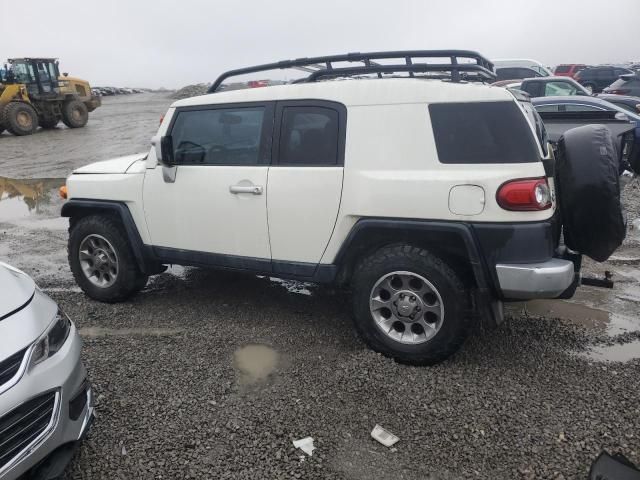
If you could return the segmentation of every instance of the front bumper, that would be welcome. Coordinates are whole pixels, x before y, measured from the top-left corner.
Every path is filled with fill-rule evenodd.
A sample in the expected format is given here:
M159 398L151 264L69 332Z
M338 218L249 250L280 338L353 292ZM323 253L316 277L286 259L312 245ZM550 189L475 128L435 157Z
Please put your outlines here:
M553 258L545 262L525 264L496 264L496 271L500 289L506 299L513 299L524 300L540 298L555 298L559 296L573 284L575 276L574 262L557 258Z
M90 425L94 413L92 390L86 379L86 371L80 359L81 347L81 340L73 323L68 339L61 349L53 356L32 368L26 370L18 382L9 389L0 395L0 419L30 400L47 392L55 392L54 408L48 425L39 435L28 444L21 447L0 463L0 479L5 480L14 480L38 465L61 446L75 443L85 435ZM38 301L39 297L37 294L27 309L42 309L45 303ZM50 312L52 318L56 311ZM75 399L75 408L71 405Z

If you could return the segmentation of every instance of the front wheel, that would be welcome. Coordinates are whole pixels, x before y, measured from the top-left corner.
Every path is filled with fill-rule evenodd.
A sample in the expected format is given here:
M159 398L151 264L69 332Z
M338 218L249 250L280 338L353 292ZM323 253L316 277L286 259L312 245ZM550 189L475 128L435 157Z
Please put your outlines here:
M70 228L68 248L68 258L71 270L78 285L88 296L96 300L111 303L125 300L143 288L146 284L148 277L140 271L136 262L121 224L113 218L104 216L89 216L76 221Z
M423 249L406 245L397 245L383 248L358 263L353 278L353 297L355 325L361 337L372 349L403 363L422 365L431 365L446 359L458 350L466 338L469 327L466 309L468 293L458 275L442 260Z

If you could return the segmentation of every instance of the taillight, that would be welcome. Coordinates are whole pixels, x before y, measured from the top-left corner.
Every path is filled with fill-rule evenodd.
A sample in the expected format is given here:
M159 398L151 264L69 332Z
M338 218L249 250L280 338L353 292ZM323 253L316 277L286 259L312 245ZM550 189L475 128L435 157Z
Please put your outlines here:
M550 208L552 204L550 188L547 182L546 178L529 179L515 180L504 183L498 190L496 197L498 203L504 210L521 211L538 211Z

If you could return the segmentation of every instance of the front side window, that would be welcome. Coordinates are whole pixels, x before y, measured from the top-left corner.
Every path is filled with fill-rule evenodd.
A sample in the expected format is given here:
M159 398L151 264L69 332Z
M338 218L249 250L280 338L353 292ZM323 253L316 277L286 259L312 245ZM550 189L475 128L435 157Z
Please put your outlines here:
M285 107L282 114L282 124L280 134L280 147L278 163L292 165L337 165L339 154L339 114L335 109L313 106Z
M499 102L453 103L430 104L429 109L434 137L440 162L448 164L482 164L523 163L541 161L536 139L527 119L515 102L507 101Z
M260 163L260 148L265 107L194 110L179 111L171 131L175 163L180 164L235 165L255 165Z

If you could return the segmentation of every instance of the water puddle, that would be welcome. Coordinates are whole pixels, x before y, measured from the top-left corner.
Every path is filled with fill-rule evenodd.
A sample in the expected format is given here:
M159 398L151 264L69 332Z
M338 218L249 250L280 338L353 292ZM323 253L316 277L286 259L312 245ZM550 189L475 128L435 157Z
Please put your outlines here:
M265 345L254 344L256 345L247 345L235 351L234 356L234 364L239 373L239 380L241 384L246 385L252 384L266 380L275 370L278 364L279 356L278 352L272 348Z
M58 188L66 183L64 178L20 179L15 179L4 177L0 177L0 222L6 222L7 221L12 222L32 216L47 214L51 213L51 205L54 200L61 201L58 195Z
M601 362L626 362L640 358L640 339L629 343L610 345L592 347L589 351L584 354L588 359Z
M178 335L184 331L180 329L158 328L130 328L114 329L99 327L86 327L79 329L79 334L84 337L88 337L92 338L110 336L131 336L135 335L150 336L171 336Z
M592 329L604 330L607 334L612 336L629 331L640 330L640 320L636 318L612 312L578 303L571 302L564 300L533 300L528 302L519 302L508 304L508 309L514 310L518 313L524 313L535 316L541 316L549 318L558 318Z

